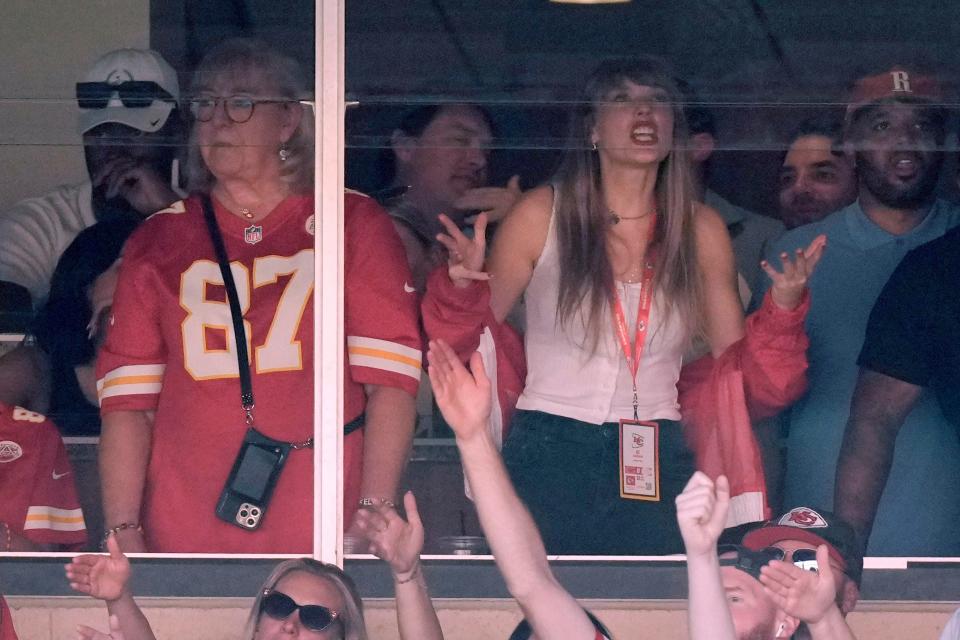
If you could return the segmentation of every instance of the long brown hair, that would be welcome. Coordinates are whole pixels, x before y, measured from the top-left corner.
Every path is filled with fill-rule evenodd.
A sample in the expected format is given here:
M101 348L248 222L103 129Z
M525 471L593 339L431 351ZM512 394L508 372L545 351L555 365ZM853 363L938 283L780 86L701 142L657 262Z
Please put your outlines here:
M591 348L595 350L603 332L609 330L606 310L612 302L614 275L607 250L608 214L602 193L600 160L590 141L598 105L612 92L628 81L665 90L673 106L673 148L659 166L655 186L655 195L658 218L651 242L657 249L655 286L667 302L664 321L677 314L688 324L690 338L702 337L704 331L701 276L696 253L694 223L696 207L688 153L689 134L682 107L683 99L668 66L656 57L606 60L591 74L574 109L565 157L554 179L556 194L555 226L559 253L560 273L557 315L562 326L567 327L576 319L583 318Z

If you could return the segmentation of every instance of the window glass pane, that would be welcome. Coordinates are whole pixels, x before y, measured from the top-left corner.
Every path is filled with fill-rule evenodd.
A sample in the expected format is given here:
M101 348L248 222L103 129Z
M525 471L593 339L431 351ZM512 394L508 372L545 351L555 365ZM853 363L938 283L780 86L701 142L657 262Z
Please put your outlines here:
M772 512L838 510L864 533L886 480L867 553L879 555L956 555L960 503L935 498L957 492L956 439L955 397L956 363L944 365L942 354L952 323L935 303L924 312L924 331L940 331L904 357L892 345L920 320L906 314L896 334L869 312L906 252L942 235L957 222L952 106L955 81L953 8L943 5L905 8L895 3L834 3L680 2L651 8L649 3L367 2L347 6L347 184L375 196L390 212L407 246L415 286L423 292L428 271L448 258L434 238L443 212L470 232L471 216L486 208L499 218L521 190L528 196L517 218L492 230L493 310L526 336L526 369L507 370L498 332L498 400L515 413L504 450L505 461L554 553L638 555L682 550L671 505L695 465L733 475L743 523L764 515L755 472L765 471ZM620 434L619 418L633 418L631 377L614 334L606 283L619 281L632 326L643 272L643 220L656 208L661 239L686 201L701 200L719 215L734 257L707 241L696 258L663 239L660 288L638 377L638 418L659 420L658 445L628 465L619 443L655 433L638 429ZM743 365L746 385L711 386L711 363L693 361L711 350L717 356L742 334L737 307L754 312L772 283L760 260L779 266L779 252L805 248L822 232L828 243L814 276L806 326L811 348L785 353L759 352L726 360ZM463 498L451 430L423 389L418 400L418 438L407 479L425 495L438 525L428 532L428 549L454 551L450 536L480 536L471 503ZM867 387L855 395L861 349L864 370L897 375L908 392L925 391L897 410L906 414L889 479L867 462L860 443L877 428ZM703 294L667 286L670 254L703 276ZM585 82L604 60L652 55L666 62L606 66L584 93ZM454 317L436 310L434 337L457 338ZM851 408L850 438L834 503L834 477ZM900 300L890 293L875 315L891 313ZM596 308L595 334L576 323ZM485 321L477 314L470 325L472 348ZM693 189L669 188L681 172L690 177ZM773 327L752 320L746 332L757 337ZM747 448L732 433L749 434L757 440ZM582 231L577 220L593 220L597 232ZM595 304L583 293L600 289ZM748 340L730 353L759 345Z
M0 432L4 506L0 517L13 531L14 551L96 550L105 531L113 529L129 551L139 549L142 528L149 552L312 553L312 448L301 446L313 436L313 292L314 6L309 3L144 2L66 6L56 3L13 3L3 29L6 65L0 77L0 164L4 169L0 190ZM248 432L238 376L238 348L226 288L204 221L201 193L211 194L244 323L254 398L251 422L260 433ZM133 416L127 427L111 431L110 420ZM102 443L98 400L106 415ZM122 266L113 264L125 246Z

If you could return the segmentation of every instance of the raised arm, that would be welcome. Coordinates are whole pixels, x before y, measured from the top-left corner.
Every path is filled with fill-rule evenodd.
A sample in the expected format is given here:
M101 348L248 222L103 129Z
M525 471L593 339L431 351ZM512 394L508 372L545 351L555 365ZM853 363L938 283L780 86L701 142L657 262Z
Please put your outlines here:
M110 622L111 634L107 635L84 626L79 629L80 637L94 639L111 638L115 640L156 640L148 621L136 603L129 589L129 580L131 573L129 562L122 552L115 536L110 536L107 540L108 556L87 554L77 556L64 568L71 587L77 591L105 601L111 618Z
M880 500L888 478L894 455L897 434L921 393L923 388L868 369L861 370L851 403L851 412L846 427L838 461L834 498L836 514L853 526L865 547L870 534Z
M442 630L430 597L420 563L420 556L424 540L424 531L413 493L408 491L404 496L404 506L407 517L405 521L391 504L381 504L359 510L355 520L358 528L370 542L370 551L386 562L390 567L394 580L399 631L401 640L443 640Z
M677 517L687 557L688 595L688 620L689 636L691 640L736 640L736 635L721 578L719 559L717 553L717 541L724 528L730 501L728 480L725 476L718 476L716 484L704 473L697 470L688 482L684 490L676 499Z
M467 480L470 484L483 530L508 589L517 601L539 640L588 640L595 637L594 627L579 604L557 581L550 568L540 534L531 516L517 495L498 451L486 429L487 417L491 409L490 386L479 353L474 353L470 361L471 372L467 371L451 348L441 341L432 342L428 354L430 378L438 405L455 433Z
M497 322L502 322L522 294L529 282L547 239L553 200L553 192L551 187L540 187L526 193L500 224L490 255L486 257L486 215L479 215L473 238L469 238L446 216L439 217L447 232L437 238L448 249L450 277L458 287L468 287L473 280L488 279L491 292L490 307ZM487 272L482 271L486 260Z

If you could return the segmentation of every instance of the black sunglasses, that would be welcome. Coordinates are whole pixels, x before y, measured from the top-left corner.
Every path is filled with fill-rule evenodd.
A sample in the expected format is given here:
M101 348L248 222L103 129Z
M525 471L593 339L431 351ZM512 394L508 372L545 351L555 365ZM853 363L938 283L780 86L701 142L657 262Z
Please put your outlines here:
M85 82L76 84L76 96L80 109L97 109L106 108L115 93L125 108L145 108L151 106L154 100L160 100L170 102L176 102L172 95L162 88L156 82L131 80L116 84L112 84L105 82Z
M287 595L281 592L265 589L261 603L260 612L278 620L283 620L290 616L293 612L299 610L299 618L304 627L314 631L324 631L340 616L339 612L320 605L300 605Z
M718 545L719 565L724 566L732 566L744 571L759 580L761 568L773 560L787 561L802 569L817 572L819 568L816 558L816 549L798 549L793 551L788 559L785 550L775 547L768 547L758 550L754 550L735 544ZM722 554L736 553L735 557L722 558Z

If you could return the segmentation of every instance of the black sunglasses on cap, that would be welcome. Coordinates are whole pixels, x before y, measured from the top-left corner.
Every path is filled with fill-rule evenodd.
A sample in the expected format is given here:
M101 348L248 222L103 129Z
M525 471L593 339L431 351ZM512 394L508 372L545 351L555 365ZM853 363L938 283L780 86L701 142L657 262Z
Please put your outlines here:
M145 108L151 106L154 100L160 100L170 102L175 102L174 97L154 81L140 81L132 80L116 84L112 84L105 82L84 82L76 84L76 96L80 109L99 109L106 108L115 93L125 108Z
M281 592L265 589L260 609L261 614L265 614L277 620L283 620L290 616L293 612L299 610L299 618L304 627L311 630L320 632L325 630L339 617L340 613L320 605L300 605L287 595Z
M718 545L719 565L724 566L732 566L749 574L758 580L761 568L774 560L787 561L804 570L818 571L819 567L816 558L816 549L798 549L793 551L788 560L785 550L775 547L768 547L758 550L754 550L735 544ZM725 554L737 554L726 558L721 557Z

